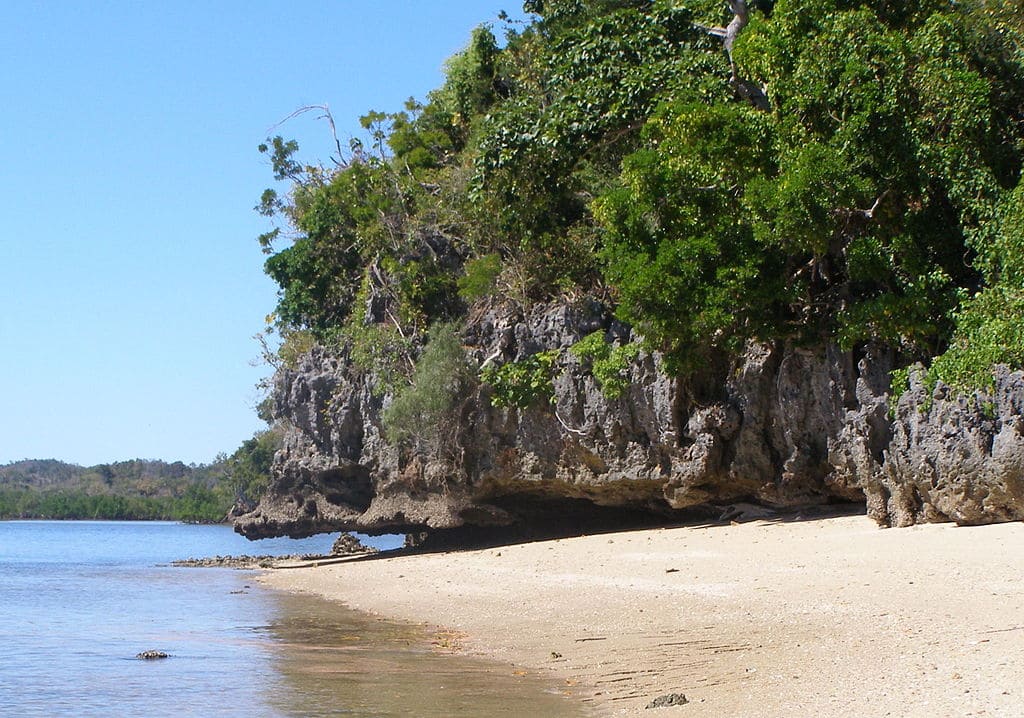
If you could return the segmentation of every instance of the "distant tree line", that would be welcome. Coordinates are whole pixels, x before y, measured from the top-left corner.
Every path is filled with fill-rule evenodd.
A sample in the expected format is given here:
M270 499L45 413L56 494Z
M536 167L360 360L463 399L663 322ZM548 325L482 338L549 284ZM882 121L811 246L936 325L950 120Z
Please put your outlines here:
M215 523L224 521L229 507L225 505L223 492L193 484L182 496L152 497L112 495L90 495L80 491L61 490L44 492L6 489L0 490L0 519L53 519L156 520L172 520L190 522Z
M271 463L278 444L278 434L266 430L245 441L232 455L221 454L211 464L189 465L183 463L140 459L84 467L51 459L18 461L0 467L0 519L44 519L171 520L191 522L223 522L234 505L251 508L267 485Z

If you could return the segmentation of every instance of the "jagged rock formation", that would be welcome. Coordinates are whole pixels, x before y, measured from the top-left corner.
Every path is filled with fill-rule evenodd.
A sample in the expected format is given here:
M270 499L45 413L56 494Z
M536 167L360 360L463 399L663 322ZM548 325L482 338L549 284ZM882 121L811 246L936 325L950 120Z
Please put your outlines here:
M996 372L994 389L990 394L958 395L941 383L929 393L918 376L912 376L911 390L901 396L896 406L893 436L886 450L883 470L878 479L867 486L869 513L878 520L900 526L921 522L954 521L960 524L980 524L1024 519L1024 373L1000 367Z
M994 397L977 401L953 397L940 385L930 401L919 381L901 398L891 419L887 392L893 356L879 346L845 353L833 345L815 350L782 344L750 344L737 365L716 367L705 377L683 381L667 377L658 355L642 353L630 366L628 393L617 398L604 397L586 364L565 350L597 329L612 341L629 342L632 330L613 319L601 304L592 300L538 307L526 314L496 310L480 312L462 336L476 363L516 361L542 350L562 349L553 382L555 400L550 407L494 408L485 383L457 403L450 436L427 453L401 450L386 440L381 417L388 398L375 395L373 377L356 369L348 357L316 349L295 368L278 373L274 395L276 417L289 427L270 490L255 510L236 519L236 529L250 537L309 534L342 530L407 533L470 526L498 526L549 519L564 523L604 507L669 516L692 507L750 501L780 508L866 500L870 515L885 526L946 519L966 523L1024 519L1024 374L1001 373Z

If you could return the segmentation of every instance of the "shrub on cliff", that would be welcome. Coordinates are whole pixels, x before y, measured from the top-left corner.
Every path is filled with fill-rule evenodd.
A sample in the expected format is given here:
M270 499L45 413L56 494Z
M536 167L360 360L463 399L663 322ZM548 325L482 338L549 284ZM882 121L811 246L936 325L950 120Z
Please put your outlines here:
M473 374L455 324L440 324L432 327L427 344L417 364L409 385L399 391L383 415L384 427L390 441L420 449L437 449L445 438L450 438L457 423L454 416L460 398L466 395L468 387L473 380Z
M532 405L545 406L549 405L554 397L553 379L556 365L560 355L560 350L548 350L535 353L518 361L509 362L499 366L490 365L482 368L480 375L482 380L491 386L491 402L493 406L524 409Z

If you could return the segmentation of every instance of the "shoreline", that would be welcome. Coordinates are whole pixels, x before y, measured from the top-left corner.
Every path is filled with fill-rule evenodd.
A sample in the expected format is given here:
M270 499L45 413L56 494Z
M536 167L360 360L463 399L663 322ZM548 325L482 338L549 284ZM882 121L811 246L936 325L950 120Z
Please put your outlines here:
M640 530L471 550L342 561L264 572L259 580L278 589L316 594L370 614L459 634L462 651L499 660L512 672L547 675L598 716L915 716L1020 715L1024 687L1024 522L973 527L933 524L882 530L864 516ZM644 708L658 697L677 693L687 696L688 704L649 711Z

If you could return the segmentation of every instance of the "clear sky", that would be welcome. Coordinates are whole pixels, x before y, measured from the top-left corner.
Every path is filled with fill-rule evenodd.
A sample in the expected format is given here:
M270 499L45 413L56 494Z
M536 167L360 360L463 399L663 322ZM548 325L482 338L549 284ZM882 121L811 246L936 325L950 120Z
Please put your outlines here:
M443 61L464 46L473 27L495 19L502 8L521 17L519 0L333 0L285 2L244 1L8 0L0 30L0 464L25 458L54 458L86 465L135 458L210 462L220 451L229 453L261 426L254 410L257 382L268 373L254 338L275 303L275 285L261 272L264 259L254 238L271 226L251 209L272 179L267 160L255 150L273 125L304 104L329 104L342 138L360 134L358 117L371 109L389 111L441 84ZM300 160L325 160L333 147L327 124L307 115L274 131L301 143Z

